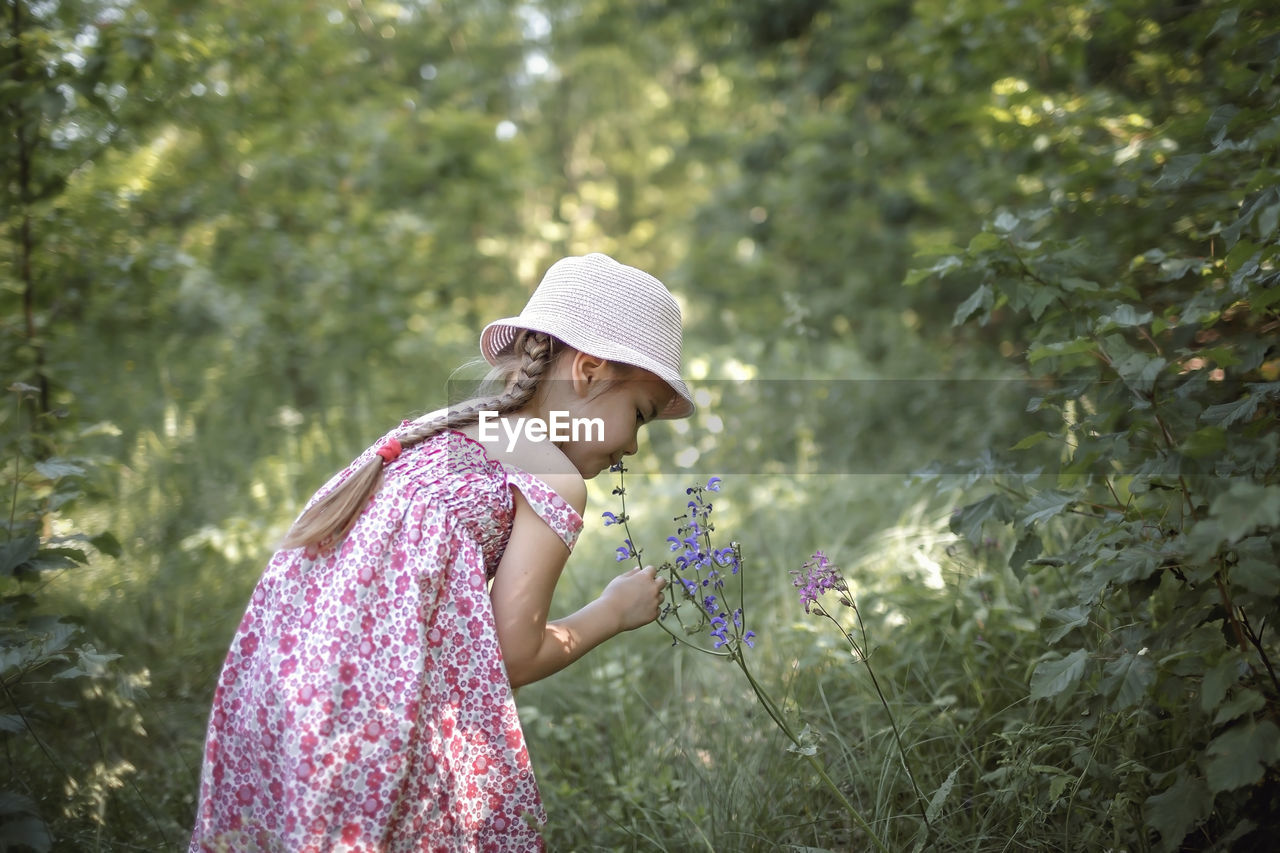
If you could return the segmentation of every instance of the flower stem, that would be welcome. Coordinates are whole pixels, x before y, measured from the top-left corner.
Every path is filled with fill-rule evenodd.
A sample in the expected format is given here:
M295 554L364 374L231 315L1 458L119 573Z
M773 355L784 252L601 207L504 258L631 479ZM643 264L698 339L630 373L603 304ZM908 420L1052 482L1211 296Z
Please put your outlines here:
M926 837L932 837L933 829L928 818L925 800L911 769L896 721L869 661L868 648L865 628L858 610L855 605L853 608L863 635L863 643L861 648L851 634L832 616L823 608L820 612L835 624L837 628L849 643L854 652L869 674L874 689L888 717L902 763L917 798L926 830Z
M824 783L836 797L858 826L867 834L878 850L889 853L888 849L868 823L831 778L815 755L807 751L804 745L785 720L771 698L751 673L739 649L730 655L742 671L766 712L780 729L797 748L799 753L809 762Z

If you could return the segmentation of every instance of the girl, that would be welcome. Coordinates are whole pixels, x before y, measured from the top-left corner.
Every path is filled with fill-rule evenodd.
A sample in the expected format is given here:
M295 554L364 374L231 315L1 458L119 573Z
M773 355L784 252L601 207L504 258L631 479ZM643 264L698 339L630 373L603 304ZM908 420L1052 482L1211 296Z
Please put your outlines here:
M206 742L197 817L190 850L373 851L522 851L542 849L538 828L545 819L513 700L513 688L559 671L605 639L656 619L664 583L651 567L633 569L610 582L597 600L562 620L546 621L553 590L582 525L587 480L637 450L637 428L653 419L686 417L694 407L680 375L681 319L677 304L659 280L598 253L554 263L520 315L492 323L481 334L481 351L503 381L503 392L402 424L324 486L299 517L259 582L229 651L215 694Z

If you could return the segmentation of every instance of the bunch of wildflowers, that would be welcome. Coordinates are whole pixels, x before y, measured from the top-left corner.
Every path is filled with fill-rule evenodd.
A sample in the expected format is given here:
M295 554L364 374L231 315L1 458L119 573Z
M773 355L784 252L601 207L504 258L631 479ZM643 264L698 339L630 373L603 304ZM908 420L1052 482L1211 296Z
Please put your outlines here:
M776 704L750 671L743 648L754 648L755 632L745 630L743 592L744 562L740 545L735 540L725 548L716 549L711 542L714 525L710 519L714 508L707 494L720 492L721 478L712 476L705 485L688 487L686 513L673 519L677 524L676 534L667 538L671 552L679 555L658 568L667 578L667 599L657 623L673 638L673 644L683 644L705 653L729 658L739 667L768 716L792 743L790 749L804 758L878 850L887 852L887 847L826 772L806 731L797 734ZM837 589L851 607L847 584L825 557L819 553L805 565L802 595L807 610L825 591ZM610 469L619 474L619 484L612 491L621 501L620 513L603 512L606 526L621 525L627 536L616 551L618 562L634 558L642 567L641 552L631 537L625 505L625 467L620 462ZM705 632L713 642L711 649L692 642L687 637ZM736 608L729 601L731 579L738 580ZM676 633L668 622L675 621L683 631Z
M824 593L834 589L840 592L840 603L850 607L854 607L847 584L836 568L821 551L817 551L809 560L804 563L799 571L791 570L793 577L793 585L800 590L800 598L806 613L811 613L810 609Z
M673 637L673 643L683 643L699 650L731 656L739 653L741 646L754 647L755 631L746 630L742 596L742 556L739 544L733 541L725 548L715 548L710 537L715 528L710 518L715 506L708 500L709 493L720 492L721 477L711 477L706 484L686 488L688 499L685 513L672 519L677 525L675 535L667 537L670 552L678 555L664 563L657 569L667 577L666 598L658 623ZM615 551L618 562L634 558L642 566L641 551L631 539L625 507L625 466L619 462L610 469L619 474L619 484L612 491L622 502L621 513L602 512L606 526L621 524L629 535ZM704 632L712 642L711 650L694 643L687 638ZM737 577L737 607L730 605L728 582ZM668 624L673 621L679 625L680 632L673 631Z

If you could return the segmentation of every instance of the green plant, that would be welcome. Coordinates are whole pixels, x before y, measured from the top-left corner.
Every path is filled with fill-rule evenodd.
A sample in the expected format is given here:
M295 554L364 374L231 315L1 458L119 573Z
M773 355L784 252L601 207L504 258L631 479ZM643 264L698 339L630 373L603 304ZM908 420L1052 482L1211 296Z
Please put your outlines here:
M1029 698L1053 709L1060 746L1053 760L1041 755L1031 764L1068 766L1075 749L1094 744L1040 802L1099 814L1124 843L1170 851L1212 843L1249 849L1263 843L1280 805L1280 646L1274 621L1280 609L1280 380L1275 333L1280 327L1280 178L1275 113L1280 104L1280 38L1259 38L1256 9L1218 11L1202 67L1225 84L1200 136L1174 117L1135 144L1135 154L1083 179L1110 188L1093 196L1093 205L1107 213L1139 207L1167 226L1153 246L1142 233L1118 234L1105 253L1085 238L1065 236L1082 212L1076 187L1039 207L1000 212L967 246L932 265L931 274L961 277L977 286L955 312L956 325L974 321L1021 338L1027 378L1034 390L1026 408L1056 414L1056 426L1023 437L1010 456L979 471L994 489L956 511L951 527L979 550L994 529L1007 530L1009 570L1048 599L1041 627L1042 652L1029 678ZM1109 762L1097 754L1099 742L1114 746L1128 761Z
M78 570L98 559L119 557L122 549L111 532L84 533L68 514L90 491L94 458L62 456L57 452L71 431L64 414L50 413L36 421L42 428L22 430L25 408L41 393L37 387L18 382L9 387L15 405L1 449L7 461L0 471L0 484L8 504L0 550L0 742L9 759L10 772L0 781L0 847L25 846L41 852L51 849L58 829L80 820L100 831L111 792L129 781L133 766L99 739L94 717L117 727L139 729L141 724L135 702L146 676L120 671L112 663L121 655L100 650L76 621L49 608L40 593L63 572ZM66 733L89 734L92 747L86 756Z

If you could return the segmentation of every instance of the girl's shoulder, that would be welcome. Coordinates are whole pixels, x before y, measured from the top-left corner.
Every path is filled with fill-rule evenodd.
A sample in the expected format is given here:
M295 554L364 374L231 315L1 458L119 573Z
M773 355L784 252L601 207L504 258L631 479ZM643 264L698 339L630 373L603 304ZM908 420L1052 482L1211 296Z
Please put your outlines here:
M534 476L553 490L580 514L585 510L587 494L585 480L569 459L551 441L532 441L522 434L512 441L503 433L497 441L483 441L478 426L473 425L459 430L484 448L489 457L500 462L508 469L515 469Z

